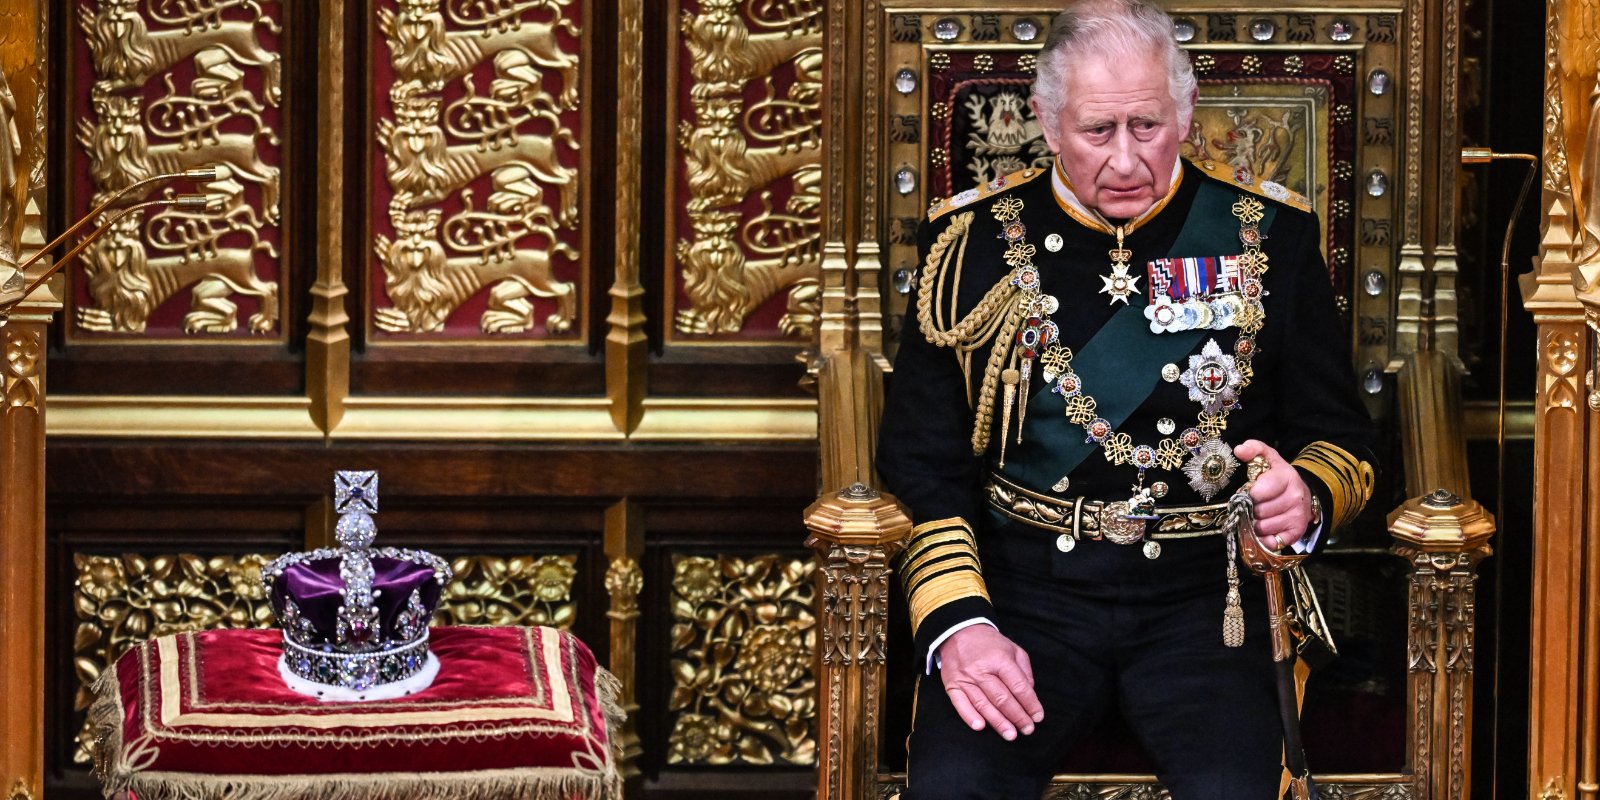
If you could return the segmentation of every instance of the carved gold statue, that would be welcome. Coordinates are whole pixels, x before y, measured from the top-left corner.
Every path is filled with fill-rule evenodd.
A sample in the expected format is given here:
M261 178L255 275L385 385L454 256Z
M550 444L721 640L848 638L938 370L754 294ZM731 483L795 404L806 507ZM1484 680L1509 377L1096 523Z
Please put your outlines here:
M18 268L19 252L29 180L26 158L15 121L16 104L4 74L0 72L0 304L10 303L20 298L25 282Z
M1578 221L1576 263L1585 263L1600 257L1600 69L1597 69L1595 84L1590 94L1590 111L1584 153L1579 167L1580 173L1578 177L1581 184L1582 216Z

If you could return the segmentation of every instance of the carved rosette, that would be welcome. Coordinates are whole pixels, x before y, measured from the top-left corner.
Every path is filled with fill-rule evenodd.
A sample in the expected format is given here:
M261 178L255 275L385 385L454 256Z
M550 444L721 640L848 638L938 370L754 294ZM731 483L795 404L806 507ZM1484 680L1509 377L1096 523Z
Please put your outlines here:
M91 684L128 648L152 638L179 632L205 629L267 627L274 619L259 573L271 555L211 556L172 554L107 556L74 554L76 574L73 599L77 622L73 654L78 684L74 704L75 712L84 712L94 701ZM86 718L80 721L74 762L90 764L93 732Z
M681 80L676 101L677 150L674 154L679 212L674 210L676 244L673 258L674 330L680 337L737 339L810 338L820 309L819 269L821 253L822 1L809 0L775 3L750 0L680 0L677 43Z
M489 556L458 557L451 561L455 579L446 587L432 621L436 625L541 625L570 629L577 615L577 605L571 594L577 572L575 555L526 555L509 557Z
M198 336L281 336L284 301L279 285L282 66L279 51L281 7L278 1L192 0L188 2L144 3L134 0L78 0L72 48L93 69L72 86L75 127L70 209L74 217L87 213L110 193L152 176L211 166L218 168L215 179L156 190L147 200L177 191L206 193L211 201L203 208L158 207L129 214L83 253L74 271L68 330L72 337L186 339Z
M583 174L581 167L584 3L567 0L498 0L470 3L435 0L386 0L377 4L373 71L377 145L383 160L369 212L374 233L370 322L380 339L442 333L454 338L479 336L570 339L581 336L582 240L579 235Z
M815 563L808 559L787 559L774 555L751 558L679 556L673 558L671 660L674 683L668 707L671 719L668 764L813 764L816 760L816 682L811 660L816 644L816 622L813 612Z

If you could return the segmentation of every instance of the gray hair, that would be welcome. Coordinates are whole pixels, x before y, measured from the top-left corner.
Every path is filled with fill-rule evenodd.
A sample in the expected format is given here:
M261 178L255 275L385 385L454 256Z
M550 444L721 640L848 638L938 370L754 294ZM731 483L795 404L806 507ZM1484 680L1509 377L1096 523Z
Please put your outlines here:
M1178 45L1173 33L1173 21L1165 12L1147 0L1082 0L1061 12L1053 19L1048 37L1039 55L1033 93L1043 112L1039 121L1055 136L1059 113L1066 105L1066 62L1070 56L1090 53L1110 58L1160 54L1166 62L1170 93L1181 115L1192 115L1192 99L1197 83L1189 57Z

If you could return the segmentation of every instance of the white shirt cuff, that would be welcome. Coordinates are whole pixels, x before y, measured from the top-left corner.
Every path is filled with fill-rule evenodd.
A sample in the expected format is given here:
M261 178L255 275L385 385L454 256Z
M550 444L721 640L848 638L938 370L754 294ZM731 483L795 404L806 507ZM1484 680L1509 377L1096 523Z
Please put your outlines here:
M955 624L943 632L929 647L925 674L931 674L935 668L942 665L937 656L937 652L942 643L955 633L963 629L976 625L983 624L998 629L988 618L977 617Z
M1313 551L1318 540L1326 525L1326 520L1322 520L1317 526L1305 536L1291 545L1291 549L1297 554L1303 555Z

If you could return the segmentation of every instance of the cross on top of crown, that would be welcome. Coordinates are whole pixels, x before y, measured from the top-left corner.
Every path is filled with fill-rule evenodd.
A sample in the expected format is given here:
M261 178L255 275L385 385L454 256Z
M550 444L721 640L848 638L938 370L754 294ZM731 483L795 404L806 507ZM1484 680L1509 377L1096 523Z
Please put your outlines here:
M370 514L378 513L378 473L374 471L338 471L335 475L335 512L342 515L355 510L360 510Z

